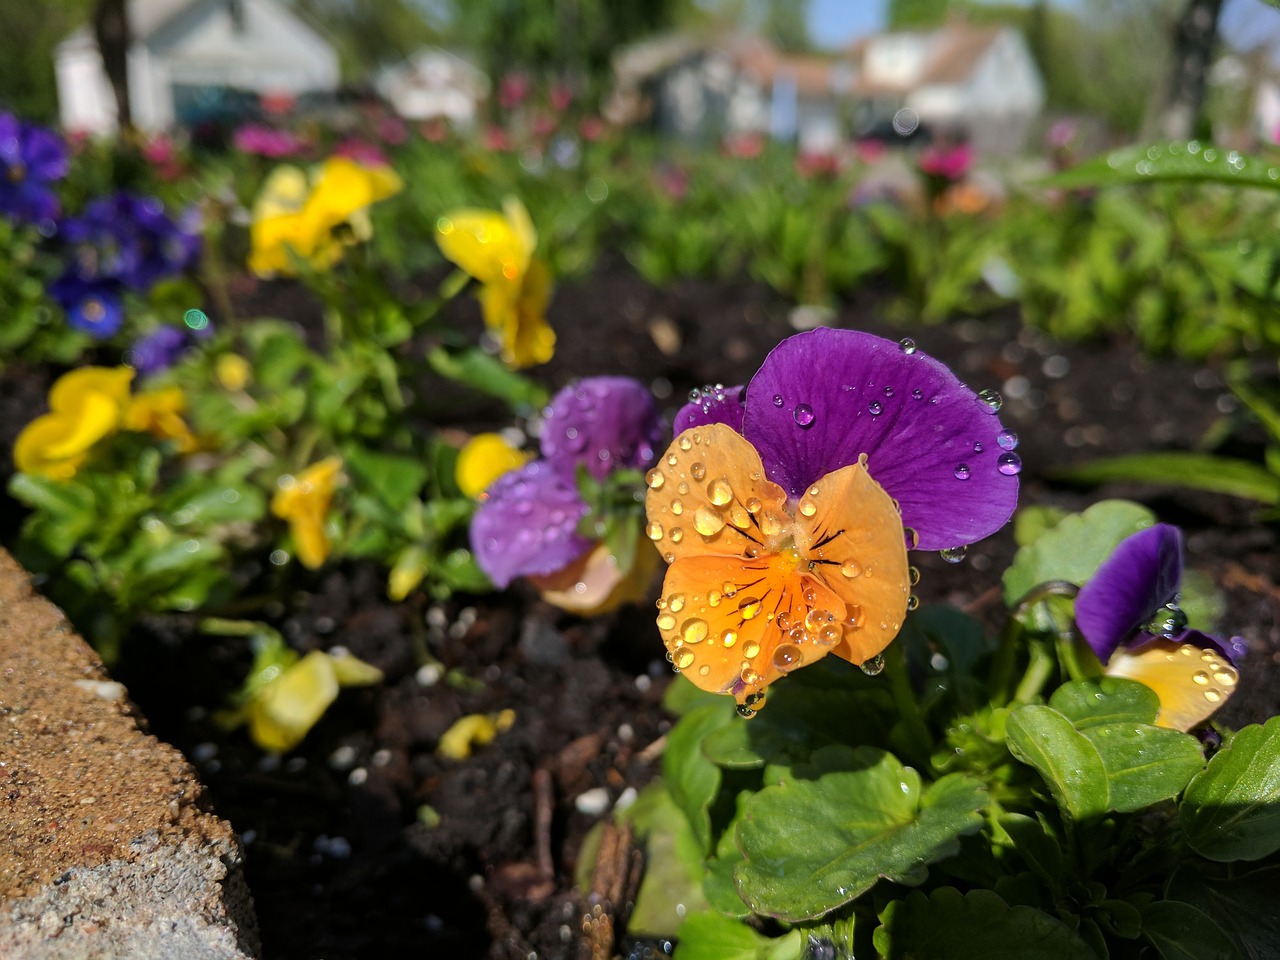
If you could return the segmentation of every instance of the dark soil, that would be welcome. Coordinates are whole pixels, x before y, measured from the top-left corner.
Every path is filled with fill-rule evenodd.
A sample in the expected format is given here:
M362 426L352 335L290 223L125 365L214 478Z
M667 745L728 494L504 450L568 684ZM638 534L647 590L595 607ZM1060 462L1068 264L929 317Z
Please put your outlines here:
M282 758L264 757L241 732L227 735L213 719L247 671L252 654L243 640L203 637L190 616L153 618L128 642L116 670L160 737L179 747L198 768L217 811L241 833L267 960L399 957L579 958L592 956L583 929L594 905L615 921L614 953L661 957L670 944L630 941L623 933L627 901L593 903L573 887L582 838L613 804L657 775L667 718L659 703L670 673L648 608L633 608L590 622L557 612L525 589L433 605L419 595L400 605L385 600L383 573L367 565L344 564L309 578L298 571L261 611L299 650L344 646L385 671L384 685L345 692L300 748ZM938 328L892 329L880 321L871 294L840 311L837 324L915 340L976 389L992 386L1005 392L1004 422L1022 435L1023 503L1081 508L1107 495L1139 499L1187 530L1189 564L1210 574L1229 598L1224 627L1252 644L1240 688L1223 719L1235 725L1280 713L1277 531L1246 501L1147 487L1078 491L1052 481L1054 468L1107 454L1196 446L1210 426L1231 410L1232 399L1213 372L1169 360L1147 361L1122 342L1068 347L1021 329L1014 314ZM612 373L648 380L671 412L695 385L745 382L774 344L791 333L787 304L758 284L683 283L657 291L620 264L559 289L550 313L561 337L556 357L539 375L553 390L577 376ZM999 577L1014 552L1008 530L972 548L962 565L920 556L922 602L952 602L991 619L1000 614ZM464 761L444 761L434 754L440 736L458 717L510 708L516 725ZM41 411L48 373L11 368L0 388L0 432L6 451L19 426ZM248 305L287 315L300 302L283 287L256 290ZM451 307L451 321L479 333L478 311L470 298ZM500 427L497 409L479 405L460 428ZM1256 453L1246 429L1238 452Z

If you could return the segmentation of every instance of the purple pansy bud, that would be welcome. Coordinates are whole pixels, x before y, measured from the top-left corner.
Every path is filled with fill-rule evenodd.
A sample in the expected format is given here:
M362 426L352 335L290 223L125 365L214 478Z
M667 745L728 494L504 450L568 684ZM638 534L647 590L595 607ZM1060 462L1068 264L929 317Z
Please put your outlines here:
M603 480L615 470L626 468L646 469L654 462L663 439L663 426L659 410L650 392L640 382L624 377L596 377L584 379L561 390L547 407L540 440L542 454L559 476L571 483L575 481L578 464L584 464L596 479Z
M478 565L499 588L506 588L517 576L548 575L559 571L586 553L594 544L578 534L575 526L588 509L573 482L564 478L545 461L535 461L501 477L487 489L487 498L478 508L470 527L472 549Z
M868 473L900 506L903 524L917 533L919 549L946 549L987 537L1006 523L1016 506L1021 462L1010 446L998 417L999 397L993 393L974 394L945 365L921 353L909 340L898 344L863 332L822 328L793 336L774 348L748 386L742 434L760 453L767 475L796 499L819 478L868 456Z

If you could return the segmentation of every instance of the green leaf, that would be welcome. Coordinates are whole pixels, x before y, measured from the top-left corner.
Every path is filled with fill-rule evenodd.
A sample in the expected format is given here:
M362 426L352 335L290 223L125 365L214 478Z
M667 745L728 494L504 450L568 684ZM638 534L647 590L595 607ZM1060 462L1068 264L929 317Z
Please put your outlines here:
M1093 158L1043 181L1046 187L1067 188L1175 181L1214 182L1241 187L1280 189L1280 168L1264 159L1245 156L1238 151L1219 148L1192 140L1164 142L1147 146L1130 146Z
M1061 848L1056 839L1047 833L1043 824L1031 817L1023 814L1007 813L1000 816L999 825L1008 835L1018 853L1026 864L1055 891L1063 878L1063 856Z
M470 347L452 351L438 346L427 354L427 360L432 369L440 375L502 400L515 410L538 408L546 404L548 398L545 390L533 381L509 369L498 360L478 348Z
M715 855L707 860L702 889L712 909L725 916L739 918L749 917L750 910L739 894L734 876L735 869L744 858L736 843L736 827L741 822L746 802L753 795L751 791L743 790L738 794L734 819L728 824L717 842Z
M708 905L701 891L703 868L702 851L689 823L676 806L668 790L658 782L646 788L626 814L645 846L646 868L628 923L631 934L661 937L673 937L686 914L708 910Z
M678 716L682 716L696 708L712 704L725 704L729 702L725 695L711 693L700 689L685 676L679 674L671 680L663 696L663 708Z
M1107 500L1095 504L1081 513L1067 517L1019 550L1003 578L1006 602L1011 606L1040 584L1058 580L1080 585L1087 581L1123 538L1155 524L1155 516L1144 507L1124 500Z
M1273 506L1280 503L1280 479L1264 467L1247 461L1199 453L1174 451L1170 452L1139 454L1097 460L1052 472L1055 478L1082 484L1099 484L1117 481L1139 482L1166 486L1170 485L1245 498Z
M1252 960L1280 960L1280 910L1277 906L1276 890L1280 888L1280 866L1266 867L1246 873L1226 876L1208 873L1206 863L1195 861L1177 868L1166 889L1166 897L1191 904L1210 916L1237 945L1237 953Z
M1273 717L1263 725L1250 725L1239 730L1210 761L1206 769L1191 781L1179 809L1181 826L1191 846L1205 858L1217 861L1256 860L1280 850L1280 717Z
M1043 911L1027 906L1011 906L990 890L975 890L963 895L955 888L943 887L928 896L917 890L908 894L905 900L892 901L881 914L882 925L874 934L874 945L886 960L1000 960L1097 960L1097 955L1066 925Z
M711 850L712 838L709 808L719 789L721 778L720 769L702 753L702 744L709 733L735 720L732 700L726 697L722 702L698 707L683 716L668 734L666 750L663 755L663 775L673 799L689 820L704 855Z
M1199 743L1194 737L1180 731L1148 724L1118 722L1088 727L1081 731L1097 750L1106 771L1109 793L1109 810L1120 812L1133 812L1181 793L1191 779L1205 767Z
M421 491L427 479L427 467L417 458L376 452L352 445L343 450L344 464L362 489L371 491L391 510L400 511Z
M679 929L674 960L801 960L804 943L802 932L796 928L775 939L765 936L739 921L712 913L700 913L688 917Z
M451 589L466 592L479 593L490 592L494 585L480 568L469 550L460 548L451 551L445 556L435 571L441 581Z
M887 752L862 746L855 751L858 769L826 774L815 780L786 779L755 794L747 803L736 837L746 859L735 870L740 893L754 912L790 921L816 918L858 897L883 877L905 884L921 883L927 875L925 865L958 852L960 836L978 830L987 798L982 783L958 773L946 776L922 792L920 776Z
M1014 540L1020 548L1032 543L1042 535L1055 527L1070 514L1061 508L1049 506L1031 506L1018 509L1014 523Z
M1196 907L1173 900L1158 900L1148 905L1142 914L1142 933L1166 960L1239 960L1239 955L1230 939L1212 919Z
M1159 700L1155 692L1140 682L1118 677L1102 677L1063 684L1050 696L1049 705L1067 717L1077 729L1083 730L1087 727L1128 721L1145 724L1154 723L1159 707Z
M1108 810L1109 792L1106 771L1101 758L1093 744L1073 726L1066 716L1051 707L1039 705L1026 705L1010 713L1006 727L1008 743L1015 757L1038 771L1064 813L1077 821L1099 816Z

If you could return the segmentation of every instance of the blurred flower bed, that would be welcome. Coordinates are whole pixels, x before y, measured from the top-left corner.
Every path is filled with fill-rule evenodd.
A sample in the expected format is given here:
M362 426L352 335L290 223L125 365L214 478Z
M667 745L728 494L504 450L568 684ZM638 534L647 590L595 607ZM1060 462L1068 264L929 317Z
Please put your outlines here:
M1246 504L1223 529L1266 529L1280 498L1276 203L1280 162L1184 141L1080 160L1058 127L1040 165L984 165L966 144L809 157L761 141L687 153L581 115L552 89L538 114L468 135L372 113L355 129L248 125L217 145L168 138L68 143L52 131L0 114L0 356L13 418L5 543L133 689L188 697L203 662L217 678L188 723L265 776L323 750L338 783L362 796L368 769L334 761L353 721L421 728L388 755L401 822L392 827L462 874L495 839L446 840L462 772L484 770L483 795L499 795L500 766L467 766L507 742L556 752L511 790L526 815L511 845L538 848L457 885L444 899L522 917L530 929L487 929L493 957L534 950L676 951L678 956L947 956L932 930L963 941L994 927L1011 943L1050 943L1056 957L1175 956L1191 915L1203 950L1249 950L1276 929L1241 916L1275 871L1280 835L1264 814L1225 824L1224 805L1280 803L1256 769L1280 759L1275 722L1231 730L1218 713L1247 681L1249 625L1221 603L1221 584L1184 567L1184 534L1148 503L1060 495L1062 484L1126 483ZM1070 369L1064 354L1046 347L1040 386L1018 371L1028 346L1120 344L1141 363L1182 372L1160 386L1198 412L1202 379L1219 390L1202 423L1150 444L1137 416L1130 446L1023 475L1049 388ZM774 314L750 334L752 307L680 319L611 301L607 276L622 269L648 290L754 290ZM527 708L555 709L557 684L608 662L582 717L552 731ZM395 944L477 944L478 933L433 907L425 927ZM965 342L987 348L974 390L919 345L933 338L963 363ZM395 653L356 633L362 604L394 626ZM588 728L591 709L606 711L612 732L565 758ZM553 684L540 701L506 675L523 670ZM344 595L347 633L315 610ZM663 653L679 680L664 688L648 668ZM1069 396L1041 415L1056 428L1072 421ZM970 606L960 611L923 575L951 585ZM1235 885L1226 908L1211 895L1216 880ZM388 720L389 703L427 718ZM548 849L553 828L570 854Z

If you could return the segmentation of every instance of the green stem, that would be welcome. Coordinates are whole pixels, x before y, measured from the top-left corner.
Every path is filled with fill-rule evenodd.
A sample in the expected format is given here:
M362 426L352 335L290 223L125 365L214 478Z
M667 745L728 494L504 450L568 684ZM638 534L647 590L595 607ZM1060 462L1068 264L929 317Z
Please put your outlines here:
M1055 653L1051 644L1037 640L1031 644L1031 658L1023 677L1014 693L1012 703L1023 704L1031 702L1039 693L1054 671L1057 665Z
M932 756L934 749L934 742L927 725L915 692L910 683L902 642L889 644L884 653L885 667L889 679L891 695L898 713L902 720L909 745L914 755L911 759L918 768L933 774Z

